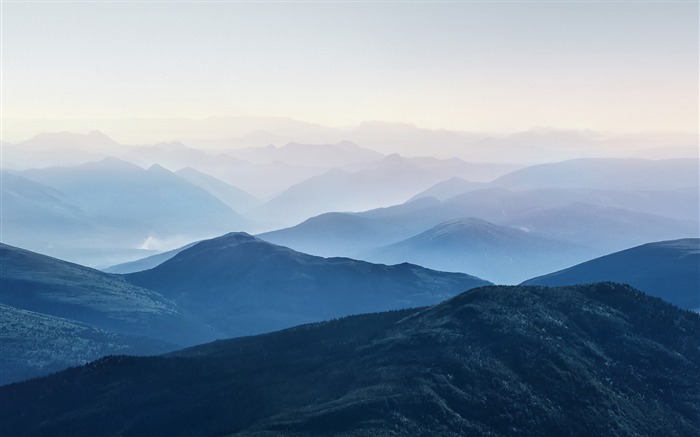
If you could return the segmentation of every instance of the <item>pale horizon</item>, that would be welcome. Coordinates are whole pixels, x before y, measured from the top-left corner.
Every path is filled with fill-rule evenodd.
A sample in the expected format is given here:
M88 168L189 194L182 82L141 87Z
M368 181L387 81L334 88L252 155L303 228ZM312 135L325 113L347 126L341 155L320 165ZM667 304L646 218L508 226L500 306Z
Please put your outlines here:
M205 119L224 116L247 117L281 116L335 128L348 128L369 120L414 124L421 128L467 132L514 133L538 126L620 133L655 132L698 132L698 4L693 2L519 3L184 3L3 3L3 140L14 142L27 135L33 119L36 133L47 131L38 120L130 119ZM80 130L98 129L120 136L97 125ZM24 125L21 136L14 122Z

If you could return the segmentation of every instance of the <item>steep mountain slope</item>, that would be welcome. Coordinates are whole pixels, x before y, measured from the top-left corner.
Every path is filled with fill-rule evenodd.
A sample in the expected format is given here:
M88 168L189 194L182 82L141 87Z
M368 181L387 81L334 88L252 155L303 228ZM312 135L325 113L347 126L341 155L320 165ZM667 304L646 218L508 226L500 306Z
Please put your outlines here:
M244 233L233 233L201 242L151 270L125 275L128 282L160 292L207 323L231 336L268 332L275 329L352 314L410 307L432 304L466 290L489 282L464 274L438 272L407 264L392 266L380 265L344 258L322 258L299 253L285 247L273 245Z
M445 221L426 231L405 240L370 251L363 258L378 262L409 262L444 271L468 271L498 283L517 283L528 277L528 273L535 271L546 271L553 265L568 266L572 260L586 260L587 249L511 227L499 226L483 220L472 218Z
M71 320L113 333L135 336L143 336L177 345L189 345L216 337L215 332L181 312L173 303L156 292L129 284L123 278L0 243L0 291L0 303L20 309Z
M592 436L628 435L651 436L691 436L700 432L700 339L700 317L621 285L607 283L557 288L531 287L486 287L468 292L430 308L351 317L341 320L309 325L267 335L216 342L166 356L142 358L111 357L46 378L0 388L1 431L3 435L123 435L358 436L385 435Z
M563 270L525 281L524 285L567 285L606 281L613 281L629 284L653 296L657 296L682 308L700 310L700 239L694 238L650 243L591 260Z

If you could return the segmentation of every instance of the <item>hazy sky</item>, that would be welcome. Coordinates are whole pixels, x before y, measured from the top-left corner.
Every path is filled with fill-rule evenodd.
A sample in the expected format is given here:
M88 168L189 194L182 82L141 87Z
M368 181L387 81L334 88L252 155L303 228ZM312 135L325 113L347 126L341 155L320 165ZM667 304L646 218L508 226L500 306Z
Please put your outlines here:
M513 131L539 125L629 132L659 130L698 131L698 2L464 2L460 3L410 2L316 3L136 2L3 2L2 6L2 75L4 128L10 133L14 118L156 117L201 117L230 115L285 116L332 126L348 126L367 120L415 122L421 127L484 131Z

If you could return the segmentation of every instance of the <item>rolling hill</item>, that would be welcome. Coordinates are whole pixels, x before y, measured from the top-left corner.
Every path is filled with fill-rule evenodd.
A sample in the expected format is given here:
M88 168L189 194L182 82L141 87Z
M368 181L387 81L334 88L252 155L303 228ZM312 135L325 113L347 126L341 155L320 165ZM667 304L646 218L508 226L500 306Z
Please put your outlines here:
M198 316L200 320L230 336L255 334L305 323L365 312L373 312L433 304L468 289L487 284L484 280L465 274L439 272L408 264L390 266L375 264L344 258L323 258L309 255L269 243L244 233L232 233L199 243L152 269L124 275L129 282L161 293L181 308Z
M624 435L686 437L700 432L700 338L700 317L623 285L607 283L556 288L538 287L483 287L428 308L357 316L295 328L266 335L221 341L158 357L113 356L45 378L0 388L0 434L18 436L100 436L105 435L148 436L374 436L534 435L547 437Z
M670 241L664 241L645 244L588 261L566 269L525 281L523 285L544 285L553 286L579 284L604 281L613 281L629 284L651 295L659 297L682 308L700 311L700 239L690 238Z
M588 249L561 241L545 237L537 233L528 232L515 228L497 225L480 219L467 218L443 222L415 236L368 252L362 257L373 261L391 263L408 262L443 271L472 272L476 275L501 284L517 283L528 277L528 273L535 271L549 271L553 265L565 266L570 265L572 260L585 260Z

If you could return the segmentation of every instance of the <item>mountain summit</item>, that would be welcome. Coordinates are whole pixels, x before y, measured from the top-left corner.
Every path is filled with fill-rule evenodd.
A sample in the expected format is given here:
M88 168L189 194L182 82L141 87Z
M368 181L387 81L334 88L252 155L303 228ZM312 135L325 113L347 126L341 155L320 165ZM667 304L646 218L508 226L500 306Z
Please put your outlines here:
M183 251L153 269L126 275L128 282L158 291L228 335L244 335L265 332L304 323L360 313L421 306L433 304L469 289L490 283L475 277L464 274L439 272L408 264L390 266L359 261L346 258L325 258L309 255L263 241L246 233L230 233L220 237L203 241Z

